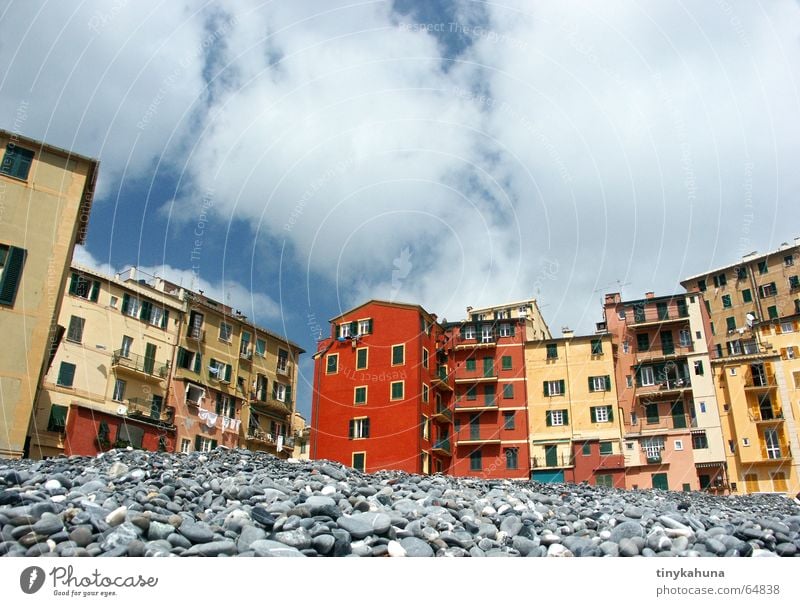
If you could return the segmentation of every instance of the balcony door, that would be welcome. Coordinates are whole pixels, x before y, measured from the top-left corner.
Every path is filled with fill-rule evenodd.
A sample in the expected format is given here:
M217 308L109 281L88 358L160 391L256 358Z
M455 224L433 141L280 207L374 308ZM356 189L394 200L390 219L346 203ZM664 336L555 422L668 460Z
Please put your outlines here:
M557 445L549 445L545 447L545 463L547 467L554 467L558 466L558 449Z
M156 345L151 343L147 343L146 345L144 361L144 371L149 374L153 374L155 364L156 350Z

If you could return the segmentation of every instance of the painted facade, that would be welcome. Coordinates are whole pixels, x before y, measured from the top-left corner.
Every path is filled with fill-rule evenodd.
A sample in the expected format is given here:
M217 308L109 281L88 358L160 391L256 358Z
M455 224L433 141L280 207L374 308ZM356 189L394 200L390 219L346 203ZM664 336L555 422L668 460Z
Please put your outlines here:
M0 457L20 457L27 454L27 439L39 383L50 367L52 350L57 347L60 336L58 323L65 285L75 244L84 243L98 167L97 161L0 129L0 208L2 212L0 223L0 331L3 336L3 346L0 350L0 393L2 397L0 421Z

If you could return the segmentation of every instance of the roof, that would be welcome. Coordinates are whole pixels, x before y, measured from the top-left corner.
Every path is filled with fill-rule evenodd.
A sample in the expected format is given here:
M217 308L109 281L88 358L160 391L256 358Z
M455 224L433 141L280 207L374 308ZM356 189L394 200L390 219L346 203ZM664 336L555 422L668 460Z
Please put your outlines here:
M736 267L741 265L750 263L764 259L779 254L785 254L786 252L800 247L800 238L795 238L795 243L792 245L788 245L766 253L760 254L756 254L752 253L743 257L737 262L728 264L724 266L709 270L686 278L679 283L685 287L685 283L713 274L722 272Z
M75 159L87 163L88 167L85 186L81 194L81 201L78 213L78 229L76 243L84 244L94 195L94 188L98 172L99 160L34 139L0 128L0 135L10 138L16 143L48 152L71 159Z
M469 310L469 313L474 313L478 312L495 310L509 307L520 306L520 305L532 303L538 308L537 300L534 298L510 302L493 305L486 306L479 308L473 308Z
M368 305L375 304L385 306L417 310L424 314L432 317L435 315L424 309L421 305L411 303L397 302L375 299L371 299L365 302L343 312L329 319L329 324Z

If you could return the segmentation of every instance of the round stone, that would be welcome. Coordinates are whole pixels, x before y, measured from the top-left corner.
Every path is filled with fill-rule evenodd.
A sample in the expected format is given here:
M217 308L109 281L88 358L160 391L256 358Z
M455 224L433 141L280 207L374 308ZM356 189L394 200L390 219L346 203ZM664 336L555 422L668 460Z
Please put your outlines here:
M400 540L400 545L405 551L407 557L434 557L434 551L428 542L416 537L407 537Z
M202 523L188 523L184 522L178 530L180 534L195 544L211 542L215 536L212 530L206 525Z
M123 505L110 512L105 519L106 523L113 527L119 525L125 521L127 513L127 507Z
M610 539L613 542L620 543L622 539L628 538L629 539L636 537L645 537L645 531L641 524L633 521L619 523L612 529Z

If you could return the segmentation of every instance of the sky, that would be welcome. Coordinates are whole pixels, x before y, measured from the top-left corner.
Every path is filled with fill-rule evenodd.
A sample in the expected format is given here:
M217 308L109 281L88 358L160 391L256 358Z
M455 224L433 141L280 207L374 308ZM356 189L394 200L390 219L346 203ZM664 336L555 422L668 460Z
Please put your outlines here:
M100 159L100 177L85 246L76 250L76 260L111 274L130 265L204 291L304 347L297 408L308 416L313 352L331 317L372 297L418 303L443 318L461 320L466 309L534 297L555 335L565 326L587 334L602 317L602 294L619 290L628 298L681 291L680 279L731 262L754 250L767 251L800 235L798 212L800 137L800 8L795 1L634 2L440 1L225 0L209 3L168 0L49 1L0 3L0 127Z

